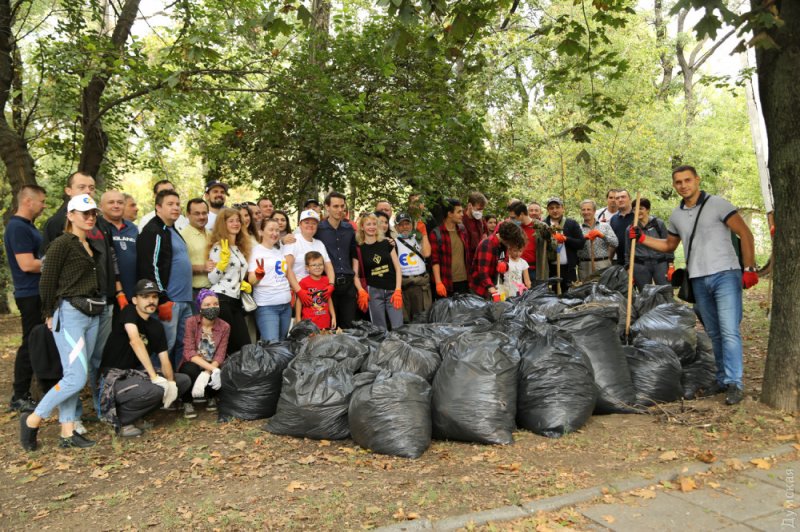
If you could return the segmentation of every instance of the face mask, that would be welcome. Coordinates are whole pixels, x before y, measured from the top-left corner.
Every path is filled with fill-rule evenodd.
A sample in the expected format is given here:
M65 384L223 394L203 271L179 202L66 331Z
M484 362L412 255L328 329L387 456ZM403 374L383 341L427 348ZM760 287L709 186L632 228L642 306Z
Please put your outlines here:
M403 233L398 233L400 237L407 239L411 237L412 236L412 232L410 230L409 232Z
M481 220L482 218L482 211L477 210L473 210L472 213L472 217L476 220Z
M514 218L513 222L515 225L520 226L521 226L521 220L515 219Z
M219 316L220 311L220 307L210 307L206 308L200 309L201 316L211 321L215 319Z

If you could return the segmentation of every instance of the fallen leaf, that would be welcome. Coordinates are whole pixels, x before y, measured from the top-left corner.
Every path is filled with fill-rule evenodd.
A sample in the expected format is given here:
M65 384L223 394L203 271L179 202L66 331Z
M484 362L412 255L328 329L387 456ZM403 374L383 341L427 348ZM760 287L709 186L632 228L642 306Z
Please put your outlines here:
M248 446L247 442L242 440L243 441L239 441L231 446L234 448L238 450L243 450Z
M383 510L382 509L376 506L367 506L365 509L365 513L370 514L374 514L379 513Z
M297 460L298 463L302 465L308 465L313 463L317 461L317 459L312 455L308 455L305 457Z
M702 462L707 463L711 463L716 462L717 458L713 452L709 450L700 453L696 455L696 459Z
M321 440L318 442L318 446L321 447L327 447L331 446L331 442L328 440Z
M680 487L681 491L685 493L695 490L697 486L694 480L690 477L680 477Z
M766 460L762 458L758 458L750 460L750 464L751 463L757 467L757 469L769 470L771 467L771 463Z
M714 489L718 489L720 486L720 484L716 482L712 481L710 481L706 484L710 487Z
M420 515L418 513L414 512L410 512L406 514L407 519L412 520L419 519L420 517Z
M732 469L738 471L745 469L745 467L743 463L738 459L733 458L735 459L729 459L725 460L725 464L728 466Z
M645 499L656 499L656 491L649 489L642 489L631 492L632 495Z
M792 445L796 450L800 451L800 444L794 444Z
M292 493L296 491L301 491L306 489L306 487L302 482L296 481L291 481L288 486L287 485L286 491Z
M664 461L670 461L675 460L678 458L678 454L674 451L668 451L659 455L659 460Z
M603 520L610 524L614 523L616 519L615 518L613 515L605 515L601 516Z
M782 442L786 442L791 441L796 439L800 440L800 435L796 434L786 434L784 435L776 435L775 438L778 441Z
M95 468L90 475L91 478L101 479L105 479L109 477L109 473L101 468Z
M73 497L75 494L74 492L69 492L64 494L56 496L51 499L54 501L64 501L69 499Z
M521 467L521 463L512 463L510 464L502 464L498 466L498 469L505 471L509 471L514 472L519 471L520 467Z

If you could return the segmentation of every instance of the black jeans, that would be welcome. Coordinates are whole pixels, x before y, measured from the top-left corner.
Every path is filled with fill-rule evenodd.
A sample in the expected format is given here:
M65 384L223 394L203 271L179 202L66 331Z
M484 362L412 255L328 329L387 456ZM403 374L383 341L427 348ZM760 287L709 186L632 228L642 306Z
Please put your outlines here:
M22 331L22 339L21 344L17 351L14 367L13 399L19 399L29 396L33 376L33 372L28 345L28 338L31 331L36 325L43 323L41 312L41 300L39 295L20 298L14 298L21 315ZM47 389L42 389L43 393L46 393Z
M337 276L338 282L335 283L335 288L331 298L337 318L337 326L344 329L351 328L356 316L356 301L357 295L352 275L348 276Z
M181 397L182 401L185 403L193 403L192 389L197 378L204 369L193 362L189 361L184 363L180 368L179 373L186 375L191 379L191 385ZM217 396L218 391L213 389L209 384L205 390L205 397L209 398Z
M223 294L218 294L220 305L220 318L227 322L231 327L227 352L232 353L240 350L243 346L251 343L249 332L245 319L245 313L240 299L232 298Z
M148 414L160 408L163 402L164 390L161 386L154 384L148 379L144 379L140 377L130 377L132 378L117 380L114 384L114 388L117 413L120 425L129 425ZM178 398L186 394L187 390L191 390L192 383L188 376L177 372L174 376L178 391Z

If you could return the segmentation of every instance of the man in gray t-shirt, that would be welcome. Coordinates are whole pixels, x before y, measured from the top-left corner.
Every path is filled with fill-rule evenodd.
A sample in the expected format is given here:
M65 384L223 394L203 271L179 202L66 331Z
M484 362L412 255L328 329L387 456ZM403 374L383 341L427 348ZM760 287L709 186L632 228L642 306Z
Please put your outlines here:
M670 215L667 239L659 239L646 235L637 227L631 227L628 236L645 246L666 253L674 252L680 242L684 242L685 253L689 255L688 273L696 301L695 308L712 342L717 368L717 392L726 391L726 404L733 405L743 400L743 381L742 341L739 328L742 317L742 288L749 288L758 282L755 264L754 238L746 224L733 205L722 198L708 195L700 189L700 178L692 166L680 166L672 171L672 185L683 199ZM731 231L740 238L742 258L745 269L743 273L731 239ZM689 250L689 242L696 221L697 228Z

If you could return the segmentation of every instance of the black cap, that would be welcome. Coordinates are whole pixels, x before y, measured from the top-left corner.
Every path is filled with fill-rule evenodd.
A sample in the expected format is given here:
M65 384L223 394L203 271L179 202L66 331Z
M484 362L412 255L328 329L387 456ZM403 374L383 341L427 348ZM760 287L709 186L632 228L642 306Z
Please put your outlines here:
M218 186L223 188L226 194L228 193L228 185L218 180L214 180L207 182L205 188L205 192L207 193L213 188Z
M135 295L144 295L154 293L161 293L154 281L146 279L142 279L137 282L135 289Z
M395 219L395 224L398 224L402 222L407 221L411 222L412 220L411 216L407 213L403 212L400 212L396 214Z
M305 201L303 205L303 209L306 209L309 205L314 204L315 204L320 207L320 203L317 199L313 198L310 198Z

